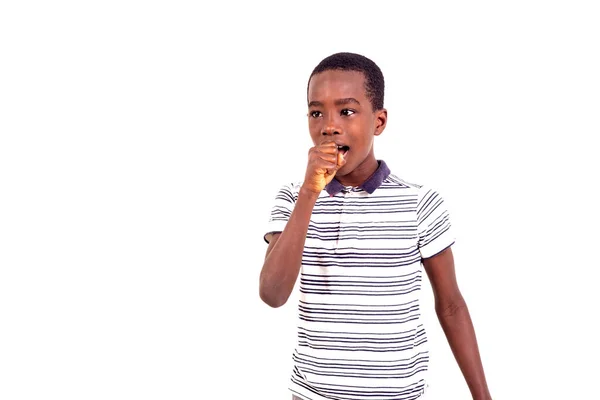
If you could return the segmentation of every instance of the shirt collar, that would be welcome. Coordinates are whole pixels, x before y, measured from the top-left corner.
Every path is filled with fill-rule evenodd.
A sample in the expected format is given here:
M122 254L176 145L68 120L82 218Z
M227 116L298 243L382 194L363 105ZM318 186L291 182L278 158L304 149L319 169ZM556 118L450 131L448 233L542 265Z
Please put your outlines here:
M359 188L364 190L370 194L372 194L376 189L380 187L384 180L390 175L390 171L386 163L382 160L378 160L379 165L377 169L363 184L359 185ZM333 196L345 189L345 186L334 177L332 181L328 184L327 184L325 188L329 195Z

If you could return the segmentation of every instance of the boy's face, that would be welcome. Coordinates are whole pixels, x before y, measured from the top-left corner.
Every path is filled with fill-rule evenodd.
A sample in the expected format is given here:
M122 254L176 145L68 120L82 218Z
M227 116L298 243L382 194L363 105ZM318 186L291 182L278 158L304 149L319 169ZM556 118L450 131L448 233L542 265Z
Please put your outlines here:
M347 175L365 163L374 161L373 145L374 137L380 134L385 127L387 119L387 113L385 109L374 112L371 102L367 96L365 85L365 77L362 72L352 71L329 70L314 75L310 80L308 90L308 102L309 110L308 114L310 135L315 145L332 140L338 144L349 147L345 154L346 164L337 172L336 176L342 176Z

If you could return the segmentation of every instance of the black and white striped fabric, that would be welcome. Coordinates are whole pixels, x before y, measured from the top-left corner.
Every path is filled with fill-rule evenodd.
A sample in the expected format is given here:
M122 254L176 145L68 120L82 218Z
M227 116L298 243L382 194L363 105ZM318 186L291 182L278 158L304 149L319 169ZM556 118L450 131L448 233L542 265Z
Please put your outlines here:
M296 395L307 400L406 400L419 398L424 393L428 363L427 337L422 322L419 302L423 271L421 261L440 252L454 243L448 212L440 195L434 190L404 181L391 173L384 161L380 160L378 171L359 187L345 187L335 178L319 197L314 208L306 237L300 277L299 323L297 345L293 353L294 365L289 389ZM283 231L297 200L300 184L294 183L283 186L276 197L265 238L268 242L271 233Z

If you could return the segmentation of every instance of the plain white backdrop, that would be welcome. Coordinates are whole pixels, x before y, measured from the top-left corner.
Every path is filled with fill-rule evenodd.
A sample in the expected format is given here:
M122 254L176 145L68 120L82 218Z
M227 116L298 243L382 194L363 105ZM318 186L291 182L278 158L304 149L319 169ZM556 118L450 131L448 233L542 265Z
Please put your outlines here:
M454 249L459 283L471 311L493 399L598 398L598 225L598 137L600 133L600 16L596 2L565 1L441 2L247 2L210 4L188 1L6 2L0 8L0 399L32 399L290 399L287 389L295 337L297 292L283 308L271 309L258 298L258 278L267 244L262 239L274 197L281 184L302 179L310 143L306 117L306 83L311 70L323 58L339 50L362 53L379 64L386 78L387 129L375 142L375 156L385 159L397 176L438 189L449 204L457 239ZM430 399L469 399L468 390L433 313L431 291L426 281L423 297L431 344Z

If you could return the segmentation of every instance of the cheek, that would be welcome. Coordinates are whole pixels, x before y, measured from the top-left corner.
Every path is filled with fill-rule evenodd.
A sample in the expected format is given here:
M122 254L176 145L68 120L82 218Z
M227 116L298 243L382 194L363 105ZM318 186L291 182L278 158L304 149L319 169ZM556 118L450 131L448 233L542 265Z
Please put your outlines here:
M311 135L314 135L315 133L320 131L319 121L314 119L309 119L308 123L309 133L310 131Z
M356 137L354 141L355 144L360 153L364 156L368 155L373 145L373 136L365 134L361 134Z
M319 143L322 139L322 130L320 125L318 122L314 122L310 123L309 121L309 126L308 126L311 139L315 145Z
M320 137L317 133L316 135L311 129L309 133L312 142L313 142L314 145L317 145L319 143Z

